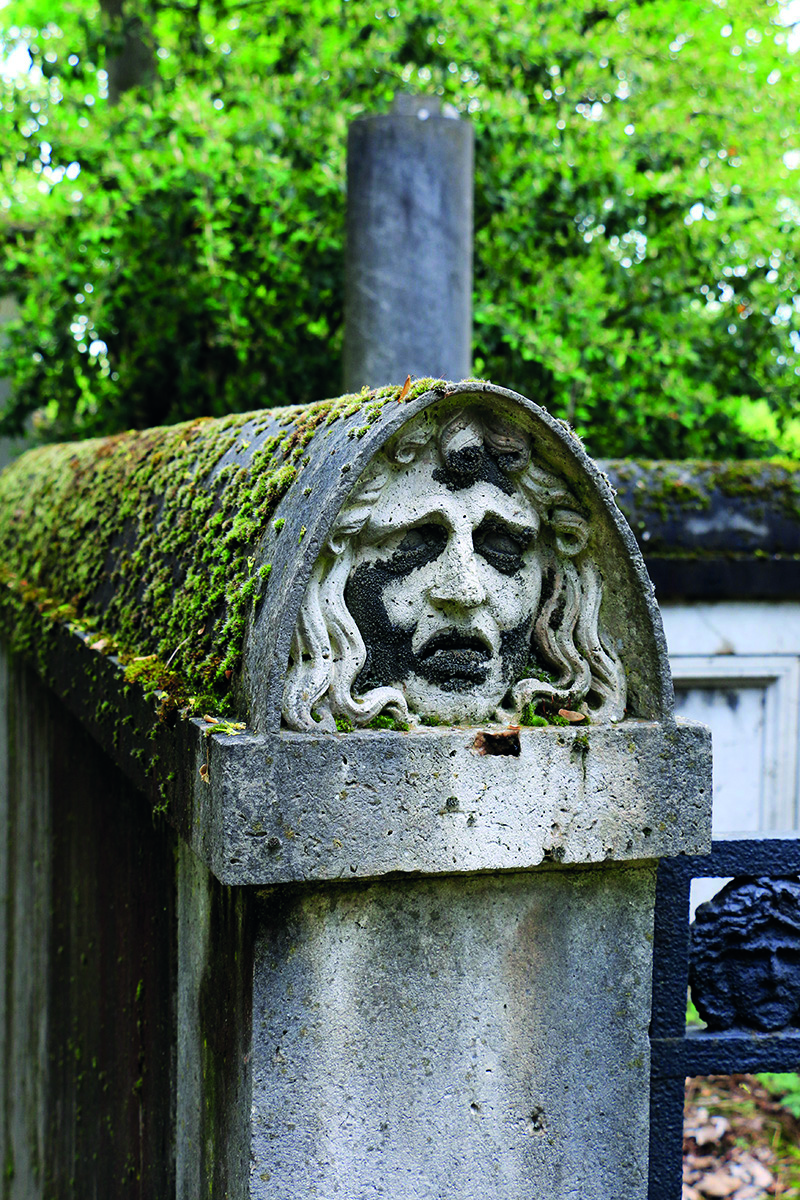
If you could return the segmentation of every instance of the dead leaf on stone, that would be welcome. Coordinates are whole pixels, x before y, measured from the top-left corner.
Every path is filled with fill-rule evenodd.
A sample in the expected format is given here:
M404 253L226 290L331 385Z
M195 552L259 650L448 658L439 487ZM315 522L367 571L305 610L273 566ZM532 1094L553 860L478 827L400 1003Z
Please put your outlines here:
M558 709L558 715L570 723L578 723L584 721L586 718L586 714L566 709Z
M404 400L410 389L411 383L411 378L410 373L406 378L405 382L398 397L398 402L402 402Z
M104 650L109 646L109 638L102 638L90 645L91 650L102 652Z
M204 783L210 784L209 771L208 765L204 764L200 766L199 772L200 776Z

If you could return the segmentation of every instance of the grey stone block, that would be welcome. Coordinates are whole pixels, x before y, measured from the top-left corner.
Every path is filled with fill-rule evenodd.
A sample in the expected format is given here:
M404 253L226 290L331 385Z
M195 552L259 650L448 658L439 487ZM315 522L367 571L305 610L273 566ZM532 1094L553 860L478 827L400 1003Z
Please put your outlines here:
M288 733L266 738L215 737L210 749L211 785L202 789L204 834L196 812L197 847L223 882L253 885L375 877L398 873L441 874L531 868L547 861L580 864L649 859L682 853L703 853L710 848L711 745L707 729L694 725L628 721L611 726L511 730L520 754L483 754L481 732L473 729L422 729L407 733L373 730L323 736ZM509 731L497 731L499 742L508 741Z
M433 880L326 889L266 903L256 951L253 1034L253 1111L251 1196L260 1200L354 1200L386 1196L396 1200L484 1200L488 1194L502 1200L642 1200L646 1197L649 1060L648 1035L654 869L607 869L565 872L558 870L461 881Z

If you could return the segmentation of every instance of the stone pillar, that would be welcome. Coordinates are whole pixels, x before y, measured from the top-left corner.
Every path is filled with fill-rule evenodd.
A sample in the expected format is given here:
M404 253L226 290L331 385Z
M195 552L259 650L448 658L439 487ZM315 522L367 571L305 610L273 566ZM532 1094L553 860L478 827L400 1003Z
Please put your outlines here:
M119 1027L128 1055L104 1080L129 1118L135 1094L140 1125L116 1121L115 1164L136 1153L136 1129L152 1138L147 1198L246 1200L484 1198L503 1200L647 1200L651 936L657 859L710 847L710 744L705 728L675 720L663 630L641 557L605 480L567 428L522 396L484 382L469 381L239 416L28 454L0 478L3 640L33 658L51 690L129 777L124 787L83 748L68 790L54 754L40 783L31 781L0 735L0 769L13 783L7 838L26 826L26 806L70 826L67 881L80 880L101 926L105 904L125 931L111 979L139 980ZM30 1106L40 1128L64 1111L63 1145L90 1111L63 1103L77 1076L71 1063ZM68 1009L79 1030L117 1029L89 975ZM136 875L136 790L157 809L160 833L148 841L147 874ZM83 903L62 917L81 926L74 948L107 981L108 957L95 958ZM18 741L34 763L35 721L5 715ZM10 950L6 977L41 1003ZM36 971L59 980L57 935ZM32 1020L19 1036L40 1028L42 1064L51 1052L47 1028ZM91 1091L91 1129L102 1119L103 1092Z
M347 392L403 380L408 376L463 379L471 370L473 128L434 97L398 95L391 113L360 118L351 124L348 137L348 196L344 362L344 387Z

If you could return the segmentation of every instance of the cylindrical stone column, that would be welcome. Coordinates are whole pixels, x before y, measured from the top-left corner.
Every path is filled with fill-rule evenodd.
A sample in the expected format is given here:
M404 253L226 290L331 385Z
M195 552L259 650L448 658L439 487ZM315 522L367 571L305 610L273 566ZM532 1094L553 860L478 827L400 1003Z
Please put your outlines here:
M407 375L460 380L470 374L471 343L473 128L435 98L399 95L391 113L360 118L350 126L348 138L348 197L344 362L344 386L348 392L404 380Z

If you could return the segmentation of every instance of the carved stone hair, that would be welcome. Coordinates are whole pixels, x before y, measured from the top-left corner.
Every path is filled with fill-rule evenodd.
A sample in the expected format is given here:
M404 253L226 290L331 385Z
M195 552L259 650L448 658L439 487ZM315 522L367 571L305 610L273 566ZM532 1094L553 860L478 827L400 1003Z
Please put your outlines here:
M795 878L764 878L740 877L730 881L711 899L698 907L691 929L690 972L689 977L694 1003L711 1029L728 1029L735 1025L739 1016L729 980L729 958L758 940L784 946L787 941L800 950L800 882Z
M591 719L604 722L622 719L626 694L623 668L613 650L604 644L598 623L603 583L586 550L590 529L563 480L531 462L530 442L525 433L484 409L464 408L450 415L439 431L422 415L388 442L341 513L314 568L293 635L282 709L285 724L295 730L334 731L336 716L362 727L383 711L403 720L408 718L407 700L396 687L376 687L356 696L353 688L368 656L363 638L345 603L345 588L354 564L357 537L367 524L373 507L395 470L414 461L435 436L442 462L451 474L467 476L485 447L508 480L526 497L539 529L536 550L542 574L542 597L531 636L531 657L554 682L532 676L518 680L510 690L516 712L541 699L549 705L583 710Z

